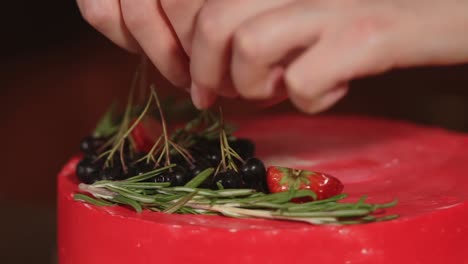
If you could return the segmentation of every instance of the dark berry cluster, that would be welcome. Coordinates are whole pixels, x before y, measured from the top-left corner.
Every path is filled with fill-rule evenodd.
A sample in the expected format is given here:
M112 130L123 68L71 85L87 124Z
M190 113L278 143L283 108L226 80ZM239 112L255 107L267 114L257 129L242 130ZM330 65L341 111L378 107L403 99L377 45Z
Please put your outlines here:
M259 159L254 157L255 151L255 146L251 140L239 138L239 139L229 141L230 147L245 161L236 160L237 171L233 169L227 169L223 171L220 171L205 181L201 187L213 189L218 189L220 184L224 188L251 188L263 192L267 192L266 181L266 171L263 162ZM210 141L202 140L194 144L190 149L196 164L205 164L205 168L210 167L217 167L221 161L221 148L218 140Z
M84 155L83 159L78 164L76 170L76 174L79 180L84 183L89 184L99 180L122 180L134 175L137 173L137 167L131 166L123 166L120 157L117 155L113 157L112 166L105 166L106 157L98 157L101 153L108 150L110 148L105 145L108 139L104 138L88 136L81 141L80 148ZM128 157L131 155L124 155L127 162L131 162ZM129 149L125 147L124 152L129 153Z
M91 184L99 180L123 180L133 176L154 170L161 166L145 159L140 159L146 154L139 154L131 153L130 148L125 147L123 155L114 155L110 163L106 165L106 157L98 156L111 148L106 146L107 138L87 137L81 141L80 148L84 155L83 159L77 164L76 175L80 181L87 184ZM253 142L247 139L234 139L229 141L229 146L240 156L242 160L235 160L237 170L231 168L219 171L207 179L200 187L212 189L225 188L251 188L261 192L267 192L266 177L266 171L263 162L259 159L254 157L255 149ZM217 168L221 162L222 156L219 140L198 139L195 144L191 145L187 150L191 156L191 160L184 157L178 153L171 154L169 159L175 166L163 173L150 180L156 182L169 182L171 186L183 186L194 177L207 168Z

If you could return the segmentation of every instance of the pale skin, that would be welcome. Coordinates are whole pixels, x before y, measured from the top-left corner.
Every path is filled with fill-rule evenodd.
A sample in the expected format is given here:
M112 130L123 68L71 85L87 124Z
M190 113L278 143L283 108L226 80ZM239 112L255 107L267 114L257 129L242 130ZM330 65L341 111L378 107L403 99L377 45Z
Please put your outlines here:
M381 73L391 69L427 65L448 65L468 62L468 0L119 0L77 0L83 16L88 22L118 45L130 51L145 53L165 77L176 86L189 89L194 103L198 108L206 108L213 104L217 96L240 96L246 99L274 100L278 98L288 97L299 109L307 113L321 112L333 105L347 93L349 81L356 78Z

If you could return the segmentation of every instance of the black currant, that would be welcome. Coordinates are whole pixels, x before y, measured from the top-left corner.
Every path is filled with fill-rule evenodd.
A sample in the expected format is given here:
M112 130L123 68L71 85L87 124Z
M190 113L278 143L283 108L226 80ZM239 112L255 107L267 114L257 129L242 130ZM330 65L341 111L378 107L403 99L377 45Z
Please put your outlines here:
M155 166L154 162L150 161L149 163L145 160L144 160L137 163L129 165L129 168L131 168L134 170L134 174L137 175L142 174L155 170L156 166Z
M127 170L123 172L123 178L121 179L126 179L131 177L134 176L138 175L136 168L135 168L132 166L127 166Z
M261 181L250 183L251 184L246 184L247 186L245 187L250 188L256 190L257 192L268 193L269 193L268 187L267 184L266 179Z
M87 155L92 155L97 154L102 146L106 143L107 139L100 137L95 137L89 136L82 139L82 140L80 144L80 148L83 153Z
M186 158L183 156L179 154L175 154L177 155L171 155L170 158L171 163L179 165L187 169L190 167L191 163L193 163L188 157Z
M227 189L232 188L240 188L244 187L241 177L238 173L233 170L228 170L224 172L219 172L214 178L214 186L217 186L217 182L219 182L223 187Z
M250 188L254 189L259 192L268 193L268 188L266 180L266 173L265 166L261 160L256 158L249 158L239 169L243 180L247 185Z
M210 152L212 153L207 153L203 156L202 156L205 160L209 162L211 166L215 166L219 165L219 164L221 160L221 156L220 152Z
M205 151L208 149L215 149L219 148L219 140L210 140L203 138L197 138L195 142L190 148L191 149L197 151Z
M190 175L187 172L185 168L179 165L175 165L177 166L173 167L167 171L155 177L154 181L160 183L164 182L168 182L171 183L170 186L182 186L187 183L190 179Z
M240 173L244 182L246 183L248 187L254 189L259 192L268 193L268 189L266 179L266 171L265 167L263 163L260 159L256 158L249 158L240 168Z
M175 164L179 164L179 165L183 163L186 163L186 161L184 157L178 153L176 154L174 154L170 155L170 161Z
M237 139L229 142L230 147L243 159L245 160L250 158L254 156L255 154L255 147L254 143L250 140L242 138Z
M119 165L115 165L112 167L104 168L100 173L100 175L101 179L106 180L110 180L114 181L119 180L123 180L125 177L124 173L122 169Z
M199 186L199 188L212 189L218 189L217 185L214 183L215 177L212 173L205 181L203 181Z
M169 173L168 173L171 178L171 186L182 186L186 184L191 178L189 173L188 173L184 167L177 165L176 166L170 169L169 168Z
M198 163L195 163L190 166L189 167L190 177L192 178L196 176L208 168L212 167L211 166L211 164L207 163L202 163L196 162Z
M123 180L129 178L129 177L137 175L137 169L132 165L131 161L128 157L124 157L125 166L122 165L122 162L120 158L120 155L114 155L112 161L113 162L110 162L108 167L104 166L104 169L100 171L101 177L100 175L101 179L106 180Z
M193 157L194 157L195 161L199 161L200 160L203 162L207 161L212 166L217 166L219 163L221 159L221 154L220 149L219 142L214 140L210 141L206 140L202 140L201 142L198 142L192 146L191 146L189 150Z
M260 159L256 158L250 158L239 168L243 181L244 181L249 184L257 182L264 181L266 178L266 171L265 167L263 163Z
M85 157L85 158L80 161L77 165L76 170L76 174L79 181L84 183L87 184L91 184L98 180L100 180L100 174L99 165L95 164L93 160Z
M157 176L156 176L154 180L157 183L162 183L169 182L170 184L171 180L171 177L169 175L165 174L161 174Z

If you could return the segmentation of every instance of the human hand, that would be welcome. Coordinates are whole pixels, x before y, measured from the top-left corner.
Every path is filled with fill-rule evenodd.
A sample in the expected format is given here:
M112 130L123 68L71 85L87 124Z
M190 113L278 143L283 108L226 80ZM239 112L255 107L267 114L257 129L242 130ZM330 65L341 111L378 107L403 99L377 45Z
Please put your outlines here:
M164 76L173 84L180 87L188 88L190 84L189 64L188 59L163 11L159 0L143 0L139 1L131 0L77 0L78 5L83 16L90 24L118 45L132 52L144 52ZM195 2L198 0L191 0Z
M191 59L190 66L192 77L192 96L194 103L204 108L211 104L212 93L225 93L233 91L248 99L269 99L282 92L286 92L294 104L304 112L313 113L327 109L345 95L348 82L355 78L380 73L394 68L424 65L441 65L468 62L468 36L465 31L468 26L468 1L417 0L409 1L396 0L378 1L358 0L354 1L326 0L254 0L248 1L218 0L208 1L199 9L193 35L191 43L184 45L189 52Z
M188 59L184 51L190 53L196 17L206 0L144 0L140 1L128 0L76 0L83 16L90 24L118 45L132 52L144 52L167 79L177 86L190 87L190 77L188 65ZM201 108L211 105L215 98L215 94L206 89L198 89L193 86L192 91L195 104ZM260 10L284 1L270 0L263 2L263 7L257 5L249 12L244 13L240 16L230 18L233 27L249 15L253 15L255 10ZM232 87L231 82L225 82L219 93L226 96L236 96L237 92ZM215 74L219 73L221 69L215 68ZM216 60L216 56L210 56L211 60ZM210 15L212 11L204 12ZM237 16L236 12L229 13ZM239 8L246 8L239 4Z
M229 76L230 39L235 30L245 21L262 12L273 9L295 0L263 0L247 1L225 0L217 1L195 0L160 0L163 8L186 52L190 55L191 67L191 74L200 81L192 82L191 92L193 101L198 108L205 108L212 104L217 94L230 97L239 96ZM206 87L211 87L217 89L210 89Z

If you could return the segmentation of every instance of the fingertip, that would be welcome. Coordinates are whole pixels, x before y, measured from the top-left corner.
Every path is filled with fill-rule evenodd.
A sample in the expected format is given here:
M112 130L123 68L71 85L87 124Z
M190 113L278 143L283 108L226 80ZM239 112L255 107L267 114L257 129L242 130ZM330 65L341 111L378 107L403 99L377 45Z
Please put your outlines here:
M216 100L216 96L213 92L194 83L193 82L190 89L191 97L192 101L195 107L200 110L209 108L212 104L213 105Z
M347 84L343 85L340 85L324 93L312 98L308 98L303 96L302 94L298 94L290 93L289 96L294 105L299 109L304 112L309 114L313 114L321 112L327 110L335 104L341 99L345 96L348 90L348 85Z

